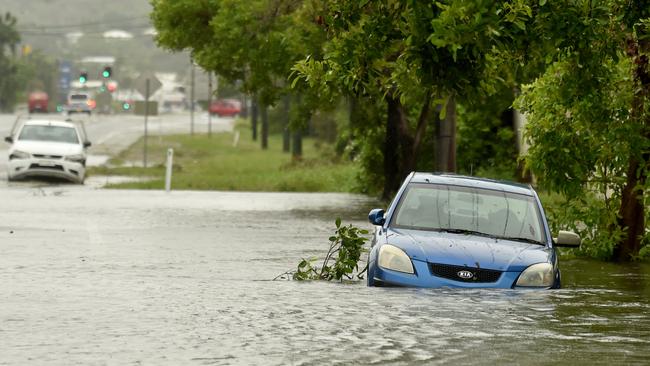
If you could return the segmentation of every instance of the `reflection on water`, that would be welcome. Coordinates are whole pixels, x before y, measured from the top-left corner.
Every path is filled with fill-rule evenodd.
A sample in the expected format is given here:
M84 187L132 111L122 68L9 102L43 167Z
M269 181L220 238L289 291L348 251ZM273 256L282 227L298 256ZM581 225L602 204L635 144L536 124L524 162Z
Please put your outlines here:
M190 193L173 196L115 191L86 192L70 190L57 195L0 191L0 199L8 203L0 228L0 364L206 364L227 365L410 364L644 364L650 357L650 269L648 265L622 266L582 260L563 261L563 290L545 291L367 288L364 283L339 283L269 281L278 274L294 267L302 257L325 254L336 216L366 227L365 214L377 203L357 196L335 195L311 195Z

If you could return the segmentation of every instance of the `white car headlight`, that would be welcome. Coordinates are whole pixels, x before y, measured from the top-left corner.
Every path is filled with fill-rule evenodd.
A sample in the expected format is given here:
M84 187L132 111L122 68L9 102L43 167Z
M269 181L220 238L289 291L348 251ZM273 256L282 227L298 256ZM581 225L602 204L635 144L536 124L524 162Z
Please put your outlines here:
M554 280L554 270L553 266L549 263L539 263L530 266L524 270L517 281L516 286L527 287L552 287Z
M411 261L404 251L392 245L386 244L380 247L379 253L378 264L382 268L406 273L413 274L414 272L413 266Z
M82 163L82 164L85 162L86 158L83 154L77 154L73 155L70 155L65 157L65 160L73 162Z
M31 157L29 153L24 152L17 150L16 150L12 152L9 157L9 160L18 159L28 159Z

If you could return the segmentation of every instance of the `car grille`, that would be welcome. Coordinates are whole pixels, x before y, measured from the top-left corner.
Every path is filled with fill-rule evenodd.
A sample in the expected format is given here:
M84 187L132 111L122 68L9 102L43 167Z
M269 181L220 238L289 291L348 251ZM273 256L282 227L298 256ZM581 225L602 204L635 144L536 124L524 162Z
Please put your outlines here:
M51 155L37 154L33 154L33 157L37 158L50 159L61 159L62 157L63 156L55 155Z
M432 275L461 282L480 283L489 283L498 281L502 273L501 271L486 269L466 267L467 266L457 266L451 265L430 263L429 265ZM472 272L472 278L466 278L459 276L459 272L463 271Z
M29 168L32 169L43 169L60 171L64 171L64 170L63 166L59 165L52 165L54 166L35 164L31 164Z

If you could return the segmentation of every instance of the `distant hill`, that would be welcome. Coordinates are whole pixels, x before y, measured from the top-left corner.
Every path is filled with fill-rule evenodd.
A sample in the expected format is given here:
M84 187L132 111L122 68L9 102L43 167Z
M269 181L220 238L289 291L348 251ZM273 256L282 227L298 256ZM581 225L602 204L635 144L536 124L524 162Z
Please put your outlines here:
M188 66L188 55L175 55L157 48L151 36L144 33L152 28L149 18L151 7L149 0L1 0L0 5L0 14L10 12L18 19L17 25L24 43L56 59L65 59L73 62L87 56L115 56L125 70L131 70L132 73L147 69L159 71L184 73ZM133 34L134 38L129 40L104 39L102 34L110 30L121 30ZM79 31L85 35L75 40L65 36Z
M3 0L0 9L2 13L9 11L19 19L19 24L27 26L36 25L45 26L49 25L66 26L73 24L78 24L96 22L115 22L126 18L147 17L152 8L148 0L30 0Z

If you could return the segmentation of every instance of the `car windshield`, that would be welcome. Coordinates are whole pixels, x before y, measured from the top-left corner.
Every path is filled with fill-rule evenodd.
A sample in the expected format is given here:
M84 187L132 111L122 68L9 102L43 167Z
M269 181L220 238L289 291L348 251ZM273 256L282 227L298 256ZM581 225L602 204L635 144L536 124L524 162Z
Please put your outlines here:
M525 241L543 242L544 235L541 229L540 215L535 200L532 196L493 190L447 185L413 183L408 186L406 191L399 203L391 225L395 227L402 228L425 230L435 230L481 234L493 237Z
M82 102L87 100L88 98L88 96L83 94L73 94L75 95L71 95L70 98L71 101L75 101Z
M78 135L75 129L70 127L45 125L25 125L22 130L17 140L46 141L51 142L74 143L79 143Z

